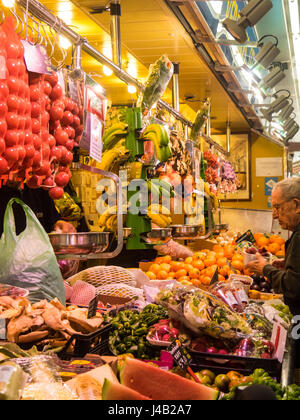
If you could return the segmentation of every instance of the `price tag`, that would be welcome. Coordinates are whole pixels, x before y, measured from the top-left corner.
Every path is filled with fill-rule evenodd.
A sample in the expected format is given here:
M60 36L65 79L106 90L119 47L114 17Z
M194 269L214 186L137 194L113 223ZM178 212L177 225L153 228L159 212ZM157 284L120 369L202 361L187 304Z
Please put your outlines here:
M190 365L191 357L187 351L183 348L180 341L178 340L174 340L168 348L167 350L172 356L176 364L182 369L186 371L187 371Z
M96 315L97 311L98 303L98 296L95 297L95 298L90 301L88 309L88 319L92 318Z
M280 363L282 363L286 346L287 336L287 331L281 324L277 323L275 323L273 329L272 336L271 340L274 345L275 349L275 353L274 357L277 358Z
M240 244L242 242L250 242L254 244L256 241L251 231L252 230L249 230L241 236L236 240L236 244Z
M218 282L219 280L219 273L218 268L217 268L212 278L210 285L212 285Z
M51 74L51 67L49 59L46 50L43 46L39 45L33 45L27 41L23 40L22 41L24 48L24 57L26 66L28 71L41 74Z
M0 340L6 340L6 320L4 319L0 319Z

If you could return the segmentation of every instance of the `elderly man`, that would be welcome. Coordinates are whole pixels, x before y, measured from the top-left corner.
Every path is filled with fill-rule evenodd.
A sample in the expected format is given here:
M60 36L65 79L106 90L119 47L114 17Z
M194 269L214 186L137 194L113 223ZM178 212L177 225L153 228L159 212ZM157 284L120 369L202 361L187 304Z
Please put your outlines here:
M247 267L248 270L256 274L263 275L269 279L275 291L284 295L285 302L290 308L293 315L300 315L300 178L291 178L281 182L276 185L272 194L273 217L278 220L282 229L293 232L292 236L286 243L286 256L282 270L273 265L269 265L261 255L257 254L257 260L251 263Z

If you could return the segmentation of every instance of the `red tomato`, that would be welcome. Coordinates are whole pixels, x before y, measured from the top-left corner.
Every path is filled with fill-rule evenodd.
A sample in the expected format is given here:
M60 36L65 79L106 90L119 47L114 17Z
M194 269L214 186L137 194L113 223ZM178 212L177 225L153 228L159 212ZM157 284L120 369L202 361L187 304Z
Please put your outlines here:
M7 113L8 111L7 104L4 102L0 102L0 117L4 117Z
M19 156L18 155L18 160L20 164L21 165L23 161L26 156L26 150L24 146L20 145L19 145L17 146L16 146L18 150Z
M63 118L64 112L63 108L58 106L52 106L51 111L50 109L50 114L51 118L53 121L60 120Z
M37 119L33 118L32 121L32 132L35 134L39 134L41 130L41 128L40 121Z
M73 122L72 124L75 129L78 129L76 128L80 127L81 122L79 117L76 115L74 115L73 118Z
M42 143L41 148L41 152L43 160L47 160L48 159L49 161L50 155L50 148L48 144L44 143Z
M7 101L8 111L12 111L10 112L17 111L19 108L21 99L17 96L13 94L12 94L8 96Z
M2 175L8 172L9 171L9 167L8 163L5 158L0 156L0 175Z
M10 94L14 94L18 95L19 94L20 88L21 80L20 80L14 76L10 76L7 80L7 84L9 91Z
M43 89L45 94L49 96L50 95L52 91L52 87L50 83L51 82L45 81L43 83Z
M55 100L53 103L53 107L58 107L63 109L64 112L65 108L65 104L63 100L59 99L60 100Z
M0 82L0 99L1 101L6 99L7 98L9 94L9 90L8 86L5 82L1 81Z
M41 116L41 123L42 127L47 127L48 124L50 119L49 113L46 111L42 113Z
M63 187L64 187L68 184L70 179L69 175L65 172L60 172L56 175L55 180L55 182L58 186Z
M15 146L19 144L19 132L15 130L10 130L6 132L5 138L5 142L7 147L11 147Z
M65 156L62 156L61 163L64 165L68 165L72 163L73 159L73 155L68 149Z
M57 144L64 146L65 146L67 142L69 139L68 135L66 131L62 129L57 129L56 131L55 129L54 137L56 138Z
M25 134L24 144L33 144L33 136L31 132L29 131L27 131L23 134Z
M6 117L6 120L8 129L18 129L19 125L19 117L16 113L10 112L9 111Z
M15 59L19 58L20 54L20 50L19 43L11 42L13 41L8 41L7 45L6 43L7 57L10 58Z
M35 154L35 149L33 145L31 144L27 144L23 147L25 147L26 154L26 158L29 159L33 159L33 158Z
M51 149L56 146L56 140L54 136L50 134L48 135L47 144L49 145L50 149Z
M38 169L40 167L42 160L41 154L40 152L36 150L33 158L33 165L32 163L33 168Z
M31 117L34 118L39 118L41 111L41 107L39 103L37 102L32 102L31 105Z
M33 189L37 189L41 187L42 183L42 177L35 175L34 175L27 181L26 185L30 188Z
M10 167L12 166L18 161L19 157L19 152L17 146L13 146L15 147L6 148L5 152L4 152L3 156L7 161L7 162Z
M74 139L75 137L75 131L73 127L69 126L68 126L64 128L66 132L67 132L70 139Z
M57 200L62 198L64 194L64 192L63 188L57 187L53 187L55 188L51 188L51 190L49 192L50 197L54 200Z
M49 190L50 188L54 187L55 183L54 185L54 180L52 176L50 176L48 177L44 180L42 185L45 190Z
M65 111L63 115L62 121L62 125L63 124L66 126L72 125L74 120L74 117L71 111Z
M32 137L32 139L35 150L38 150L39 151L41 147L42 143L42 141L41 137L37 134L33 134Z
M75 104L75 103L71 98L65 97L64 101L65 105L65 109L68 111L73 111Z
M2 138L0 138L0 156L3 154L6 148L6 144L4 139Z
M36 85L31 85L30 88L30 98L31 102L38 102L40 97L40 90L38 86Z
M66 143L66 148L70 151L72 151L74 147L74 140L69 139Z
M55 146L51 148L50 155L51 158L55 158L58 161L60 161L62 157L62 151L60 147Z
M46 74L44 77L44 80L49 82L50 83L52 87L56 85L58 82L58 77L56 73L54 72L50 75Z
M0 120L0 137L4 137L7 131L7 124L5 120L1 119Z
M6 63L9 74L10 75L18 77L19 75L19 69L18 64L19 60L11 58L8 58L6 61Z
M63 91L61 86L58 84L56 84L52 89L52 91L50 95L51 100L55 101L56 100L60 99L63 95Z
M47 175L50 169L50 165L49 161L45 160L43 160L39 168L35 173L37 174L35 175L43 176Z

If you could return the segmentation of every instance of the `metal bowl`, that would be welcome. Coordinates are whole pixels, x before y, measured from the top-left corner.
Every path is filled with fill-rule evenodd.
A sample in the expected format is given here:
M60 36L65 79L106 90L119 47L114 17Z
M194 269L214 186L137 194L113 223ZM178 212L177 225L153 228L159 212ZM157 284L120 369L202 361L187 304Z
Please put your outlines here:
M219 232L227 232L229 229L229 225L227 224L219 224L215 225L214 231Z
M179 238L194 237L198 236L199 232L201 232L203 231L203 227L200 225L196 226L188 225L174 225L170 227L172 228L172 236L175 238Z
M50 241L53 247L54 251L56 255L77 255L100 254L106 251L109 245L109 232L89 232L87 233L77 233L65 234L53 233L49 234Z
M126 240L130 237L132 233L132 229L130 228L123 228L123 239Z
M147 243L155 245L164 244L171 240L172 236L172 229L170 228L154 228L156 229L152 229L152 231L144 235L142 235L142 237Z

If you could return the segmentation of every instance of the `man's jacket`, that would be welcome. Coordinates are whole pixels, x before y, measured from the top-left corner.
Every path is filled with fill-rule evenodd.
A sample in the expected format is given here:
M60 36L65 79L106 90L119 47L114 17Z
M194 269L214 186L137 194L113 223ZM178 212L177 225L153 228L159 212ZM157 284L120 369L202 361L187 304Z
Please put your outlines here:
M265 266L263 272L264 276L270 280L275 291L277 293L283 294L285 302L290 308L293 315L300 315L300 224L298 226L290 239L286 243L285 247L286 249L285 266L284 270L280 270L270 265Z

